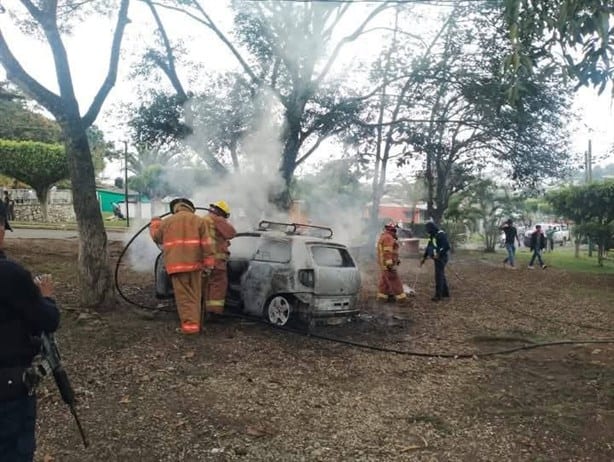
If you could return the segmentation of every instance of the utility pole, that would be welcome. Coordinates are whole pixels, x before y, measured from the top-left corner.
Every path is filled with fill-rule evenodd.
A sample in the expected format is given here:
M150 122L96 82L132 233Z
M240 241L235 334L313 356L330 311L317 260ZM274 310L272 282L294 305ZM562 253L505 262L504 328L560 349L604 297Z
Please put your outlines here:
M129 207L129 203L128 180L128 142L124 140L124 159L125 163L124 168L124 191L125 195L126 213L126 219L127 227L130 228Z
M588 141L588 149L586 153L586 183L589 184L592 180L592 141L590 138ZM588 237L588 257L592 257L593 244L590 237Z
M585 154L586 172L586 182L589 183L593 180L593 151L592 147L593 145L592 140L588 139L588 150Z

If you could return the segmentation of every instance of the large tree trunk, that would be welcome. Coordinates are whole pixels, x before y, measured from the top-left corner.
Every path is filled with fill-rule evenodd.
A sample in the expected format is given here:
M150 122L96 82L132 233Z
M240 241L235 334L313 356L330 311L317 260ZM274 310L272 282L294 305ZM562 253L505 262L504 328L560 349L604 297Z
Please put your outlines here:
M284 148L282 156L280 172L283 180L283 190L276 195L275 201L277 206L283 210L289 210L291 201L290 192L290 188L296 167L296 163L301 145L301 141L300 137L301 131L301 124L300 117L295 114L298 110L286 111L286 126L284 134Z
M41 208L41 211L43 222L48 222L48 202L49 188L35 188L35 190L39 204Z
M113 300L113 281L108 259L107 237L96 192L94 167L85 130L80 119L74 119L66 122L62 125L72 185L73 205L77 221L79 236L78 262L81 302L84 306L102 308L110 308Z

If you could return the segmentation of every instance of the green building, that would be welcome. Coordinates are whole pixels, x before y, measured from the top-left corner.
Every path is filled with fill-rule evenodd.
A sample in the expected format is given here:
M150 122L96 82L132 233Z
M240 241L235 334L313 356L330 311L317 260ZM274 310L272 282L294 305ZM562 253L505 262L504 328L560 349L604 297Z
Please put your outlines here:
M113 212L113 203L123 203L125 200L125 192L120 189L111 188L105 189L100 188L96 190L97 196L100 206L102 212ZM128 191L128 201L130 204L139 202L141 198L138 192L132 191Z

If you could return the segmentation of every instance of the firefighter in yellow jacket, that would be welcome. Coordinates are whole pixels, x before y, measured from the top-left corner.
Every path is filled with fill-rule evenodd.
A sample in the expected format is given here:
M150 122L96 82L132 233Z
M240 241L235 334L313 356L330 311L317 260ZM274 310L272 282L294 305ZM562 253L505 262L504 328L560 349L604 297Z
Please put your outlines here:
M378 262L380 270L380 279L378 289L377 300L386 301L392 296L398 302L402 302L406 300L407 296L403 290L403 286L396 268L400 262L399 257L399 245L397 239L396 232L397 226L393 223L387 223L379 238L377 246Z
M213 270L208 276L205 286L205 293L204 302L207 313L216 314L222 314L228 285L227 266L227 261L230 253L229 251L230 241L236 234L236 230L228 221L230 214L230 209L228 205L225 201L221 200L210 205L210 213L203 219L208 222L213 230L215 250L215 262Z
M195 208L192 202L185 198L178 198L169 203L172 214L169 218L162 220L158 217L154 217L150 224L150 234L155 243L162 245L166 271L169 275L172 283L174 294L181 325L181 332L185 334L196 334L201 331L202 273L212 271L215 261L214 255L215 249L213 238L213 231L208 222L195 214Z

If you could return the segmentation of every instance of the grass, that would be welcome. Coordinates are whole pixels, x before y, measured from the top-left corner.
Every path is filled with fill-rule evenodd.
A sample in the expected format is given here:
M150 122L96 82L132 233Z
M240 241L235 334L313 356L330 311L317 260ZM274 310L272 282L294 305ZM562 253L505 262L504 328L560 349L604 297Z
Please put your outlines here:
M603 266L599 266L597 262L597 252L593 251L593 256L589 258L587 249L581 249L579 258L575 258L575 248L571 244L564 247L555 247L554 252L546 252L542 254L542 258L545 264L549 266L574 272L579 272L601 274L614 274L614 260L611 254L609 260L603 260ZM516 251L517 266L527 266L530 260L532 254L530 250L524 247ZM505 249L497 248L496 253L481 253L483 258L495 261L500 261L505 257L506 253Z

